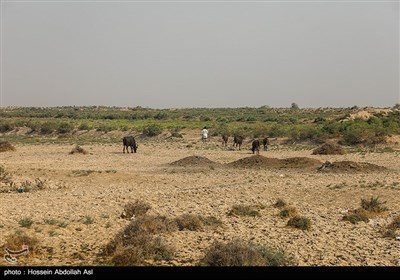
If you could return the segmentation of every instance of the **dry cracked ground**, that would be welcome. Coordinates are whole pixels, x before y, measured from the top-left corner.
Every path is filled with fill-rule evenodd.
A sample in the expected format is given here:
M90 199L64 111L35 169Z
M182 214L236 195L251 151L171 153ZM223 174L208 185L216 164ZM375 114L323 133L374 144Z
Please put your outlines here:
M312 150L292 150L281 147L259 152L262 156L279 159L302 157L315 160L366 162L384 167L388 170L368 170L356 172L318 172L316 166L289 168L281 167L271 168L267 166L226 164L253 156L247 146L240 151L222 147L216 139L203 146L196 140L163 141L139 143L138 153L122 154L122 143L83 145L89 154L69 154L74 145L47 144L35 145L16 145L16 151L0 152L0 162L19 184L39 178L46 184L46 188L21 193L15 192L0 192L0 247L3 247L8 237L20 234L26 234L39 240L36 252L18 258L18 265L99 265L98 256L102 249L129 221L120 217L125 205L138 199L145 201L153 207L148 214L159 214L173 218L183 214L213 215L223 222L222 227L197 231L183 230L165 234L166 241L177 249L173 260L157 262L153 265L195 266L214 240L227 241L238 238L281 248L295 256L300 266L400 266L400 240L383 237L383 232L392 219L400 214L400 152L374 153L350 153L343 155L312 155ZM344 211L359 208L361 199L379 196L389 210L383 215L355 224L342 220ZM301 215L310 218L312 225L310 230L303 230L287 227L287 219L279 217L279 209L273 206L279 197L295 207ZM265 206L257 217L227 216L233 205L247 205L261 204ZM204 157L218 164L196 163L196 156ZM28 217L33 223L29 227L21 226L21 221ZM169 164L187 157L191 157L187 164ZM0 265L10 265L1 257Z

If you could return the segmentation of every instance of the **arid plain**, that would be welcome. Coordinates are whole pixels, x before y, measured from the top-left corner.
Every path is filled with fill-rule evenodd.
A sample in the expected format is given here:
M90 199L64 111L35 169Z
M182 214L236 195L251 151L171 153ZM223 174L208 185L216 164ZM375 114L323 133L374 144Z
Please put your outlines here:
M0 194L0 246L3 252L7 240L18 234L25 234L39 241L28 255L18 257L18 265L108 265L100 255L103 249L130 221L120 217L125 205L138 199L151 205L150 215L162 215L173 218L183 214L196 214L215 217L222 221L222 226L194 231L184 230L162 234L167 243L175 248L175 254L170 261L147 261L147 265L191 266L197 264L211 244L216 240L227 242L236 238L277 247L293 255L300 266L400 266L400 241L393 237L383 237L387 227L400 213L400 153L398 145L394 145L390 151L350 152L343 155L312 155L312 147L300 147L281 145L279 139L272 141L269 151L260 151L261 157L253 157L247 140L240 151L233 148L231 137L227 148L221 145L220 137L212 137L207 144L201 144L199 132L187 130L182 140L161 136L156 139L137 139L139 146L137 153L122 154L122 143L81 145L88 154L69 154L75 145L59 144L15 144L16 150L0 153L0 162L11 175L17 186L27 180L33 182L38 178L44 183L43 188L20 193L4 191ZM364 222L352 223L342 220L345 213L360 207L360 200L378 196L389 210ZM286 226L289 219L280 217L279 210L274 205L279 198L296 208L301 215L311 219L311 230L302 230ZM358 170L346 169L333 172L319 172L317 167L326 161L339 161L366 162L387 168ZM260 215L252 217L227 215L234 205L263 205L259 210ZM262 157L282 159L303 158L300 162L283 166L271 166L258 164ZM33 223L28 227L21 226L20 220L28 217ZM217 164L204 163L198 156L204 157ZM236 165L231 163L244 158L250 158ZM2 256L0 265L10 265ZM182 164L170 164L188 157Z

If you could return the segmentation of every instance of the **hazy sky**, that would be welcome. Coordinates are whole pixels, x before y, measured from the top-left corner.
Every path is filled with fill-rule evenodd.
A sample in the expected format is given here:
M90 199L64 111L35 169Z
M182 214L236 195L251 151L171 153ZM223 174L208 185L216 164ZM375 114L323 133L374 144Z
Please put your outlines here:
M264 105L288 108L293 101L301 107L376 106L392 106L399 101L399 2L361 2L355 3L321 2L265 2L261 3L229 2L155 2L151 3L135 2L72 2L52 3L46 2L18 2L2 1L1 21L2 25L2 105L37 106L86 105L137 106L160 108L199 107L258 107Z

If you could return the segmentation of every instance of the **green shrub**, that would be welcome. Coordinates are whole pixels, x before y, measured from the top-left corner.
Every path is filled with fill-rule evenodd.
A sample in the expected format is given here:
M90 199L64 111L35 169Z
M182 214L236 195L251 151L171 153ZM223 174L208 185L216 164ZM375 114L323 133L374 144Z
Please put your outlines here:
M156 136L162 133L163 130L161 126L157 124L151 124L144 127L142 132L145 136L152 137Z
M57 128L57 132L63 134L71 132L74 128L74 126L72 124L63 122L64 123L60 123Z
M55 130L56 126L54 123L50 122L45 122L40 125L40 133L43 134L50 134Z
M78 129L81 130L90 130L90 128L88 124L84 123L83 123L79 125Z

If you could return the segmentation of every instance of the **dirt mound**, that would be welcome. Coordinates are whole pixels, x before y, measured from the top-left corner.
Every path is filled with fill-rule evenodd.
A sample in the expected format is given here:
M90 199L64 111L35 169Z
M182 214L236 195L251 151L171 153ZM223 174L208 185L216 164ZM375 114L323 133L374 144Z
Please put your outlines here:
M381 171L386 170L386 168L382 166L377 165L365 162L361 162L345 161L334 162L332 163L328 161L318 168L318 171L323 172L331 172L335 173L348 172L362 172Z
M177 166L214 166L219 164L215 162L208 159L208 158L200 156L189 156L173 162L171 163L170 164L170 165Z
M276 158L269 158L259 155L255 155L249 157L243 158L233 162L227 164L228 166L235 167L243 168L250 167L267 167L267 166L271 167L275 167L275 168L279 166L279 162L280 160Z
M342 155L346 153L344 149L340 146L336 144L330 143L326 143L312 151L314 152L311 153L314 155Z
M88 152L78 145L76 145L71 151L69 154L73 154L77 153L84 154L88 154Z
M280 160L281 166L281 168L315 168L320 166L322 162L316 159L313 159L305 157L292 157L294 158L290 158L282 159Z
M278 169L291 168L302 168L317 167L321 165L321 163L319 160L302 157L296 157L284 159L270 158L258 155L255 155L250 157L244 158L227 164L228 166L242 168L252 168L256 167L261 168L274 168Z
M7 141L0 141L0 152L13 151L15 151L16 150L14 146L13 146Z

